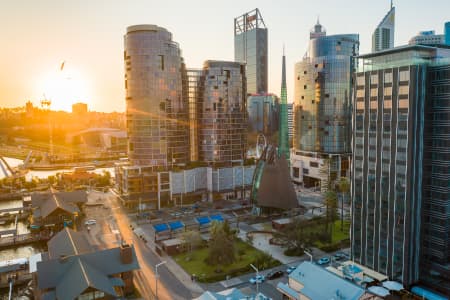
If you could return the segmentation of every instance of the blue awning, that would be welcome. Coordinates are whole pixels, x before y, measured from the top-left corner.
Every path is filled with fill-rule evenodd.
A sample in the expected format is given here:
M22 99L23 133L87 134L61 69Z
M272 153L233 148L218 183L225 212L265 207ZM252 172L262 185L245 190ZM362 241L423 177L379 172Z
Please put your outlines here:
M160 223L162 224L157 224L153 225L154 230L155 228L156 233L159 233L160 232L169 230L169 228L167 224L165 223Z
M419 286L416 286L411 289L411 292L415 294L425 298L429 300L446 300L447 298L431 291Z
M172 231L182 228L186 227L185 226L181 221L176 221L172 222L169 222L169 226Z
M209 217L205 216L203 217L197 217L195 218L197 222L201 225L205 225L210 223L211 221Z
M222 222L224 221L223 217L219 214L215 215L211 215L210 218L212 221L217 221Z

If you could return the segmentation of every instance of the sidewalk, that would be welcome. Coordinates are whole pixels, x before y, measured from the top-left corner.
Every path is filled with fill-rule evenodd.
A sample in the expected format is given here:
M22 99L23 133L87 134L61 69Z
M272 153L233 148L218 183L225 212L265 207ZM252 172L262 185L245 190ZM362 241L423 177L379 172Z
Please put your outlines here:
M133 231L138 237L143 236L147 242L146 246L159 256L160 256L163 261L166 261L166 266L169 270L186 288L190 290L192 294L196 297L202 294L204 291L197 283L192 281L190 274L188 274L173 260L171 256L165 255L161 256L157 253L155 249L155 245L152 237L144 230L133 221L131 224L133 228Z

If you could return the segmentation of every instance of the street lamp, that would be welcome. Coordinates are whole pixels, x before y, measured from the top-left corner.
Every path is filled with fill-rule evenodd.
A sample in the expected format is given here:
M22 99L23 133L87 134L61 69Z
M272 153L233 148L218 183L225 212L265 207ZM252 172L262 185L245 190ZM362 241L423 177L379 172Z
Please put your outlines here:
M258 296L259 293L259 282L258 284L259 276L259 270L252 264L249 265L256 271L256 279L255 277L256 281L255 279L256 283L256 292Z
M158 267L166 263L166 261L162 261L161 263L156 264L155 269L155 283L156 281L155 296L157 300L158 298L158 278L159 276L158 271Z
M304 250L304 253L310 257L310 262L314 261L313 260L313 257L308 251Z

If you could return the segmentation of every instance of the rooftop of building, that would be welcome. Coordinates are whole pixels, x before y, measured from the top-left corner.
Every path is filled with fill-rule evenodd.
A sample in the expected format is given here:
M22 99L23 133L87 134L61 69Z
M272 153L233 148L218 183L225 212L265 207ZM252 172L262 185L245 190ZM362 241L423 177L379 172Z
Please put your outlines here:
M289 279L299 282L304 286L299 292L311 299L345 299L349 300L354 299L360 299L365 292L364 289L342 278L311 262L303 262L289 275ZM322 283L326 282L326 284Z
M123 286L124 282L119 278L112 275L139 269L139 265L137 259L133 246L127 245L123 245L119 247L98 251L94 251L93 248L82 234L66 228L55 236L48 242L49 252L41 256L41 261L36 261L37 285L40 290L49 290L43 295L44 299L74 299L87 289L92 288L103 292L108 295L117 296L114 286Z
M36 217L46 217L59 208L67 212L72 214L80 212L76 204L81 204L87 202L87 195L85 191L62 192L58 192L52 189L50 192L38 193L33 193L31 196L32 207L34 208L33 215Z
M158 26L153 24L141 24L137 25L127 26L127 33L142 31L167 31L167 29Z
M416 65L421 65L438 66L450 64L450 46L442 44L436 45L429 45L415 44L413 45L405 45L357 56L361 61L358 65L358 72L376 71L377 70L396 67Z

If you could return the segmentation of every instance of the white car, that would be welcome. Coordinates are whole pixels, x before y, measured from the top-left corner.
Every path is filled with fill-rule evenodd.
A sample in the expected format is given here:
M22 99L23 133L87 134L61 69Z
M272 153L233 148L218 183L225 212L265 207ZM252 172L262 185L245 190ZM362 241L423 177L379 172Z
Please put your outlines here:
M91 219L86 221L85 220L85 225L95 225L96 224L96 220L95 219Z

